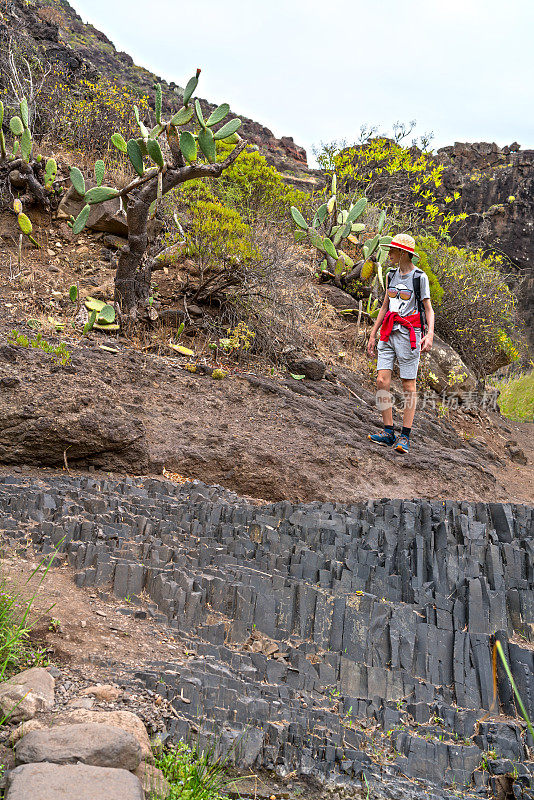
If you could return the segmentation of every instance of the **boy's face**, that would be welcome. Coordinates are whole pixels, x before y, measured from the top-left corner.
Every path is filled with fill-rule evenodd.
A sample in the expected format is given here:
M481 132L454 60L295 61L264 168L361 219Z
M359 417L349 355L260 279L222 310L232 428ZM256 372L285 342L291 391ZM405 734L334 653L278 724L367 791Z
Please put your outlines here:
M400 262L402 254L401 250L395 247L391 247L389 251L389 258L392 264L396 265Z

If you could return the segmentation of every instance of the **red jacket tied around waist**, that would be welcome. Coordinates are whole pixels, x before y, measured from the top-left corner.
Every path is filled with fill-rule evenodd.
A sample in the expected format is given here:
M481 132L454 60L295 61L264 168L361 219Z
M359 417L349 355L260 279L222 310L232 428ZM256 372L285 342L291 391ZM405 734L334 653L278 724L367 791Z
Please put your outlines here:
M395 323L399 323L409 329L409 334L411 349L416 349L416 337L415 328L421 328L420 315L417 313L404 317L393 311L388 311L385 316L381 328L380 341L388 341Z

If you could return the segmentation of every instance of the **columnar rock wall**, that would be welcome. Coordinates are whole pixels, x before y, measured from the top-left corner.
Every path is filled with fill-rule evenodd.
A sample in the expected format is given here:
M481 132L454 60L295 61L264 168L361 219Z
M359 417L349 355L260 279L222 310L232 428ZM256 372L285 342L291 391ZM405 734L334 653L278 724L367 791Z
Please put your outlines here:
M327 504L254 506L219 488L125 479L122 483L74 478L53 479L46 485L17 478L0 481L0 525L14 545L28 532L39 550L50 553L59 542L74 570L78 586L110 588L116 596L131 599L126 613L146 615L134 605L136 598L149 595L148 612L187 640L191 655L186 667L158 661L135 677L170 700L176 711L168 736L215 737L219 746L230 747L240 764L311 775L322 781L354 783L379 781L383 797L421 797L421 784L408 783L404 776L424 783L427 798L449 796L442 786L463 786L484 794L509 785L513 797L533 797L534 773L524 726L517 716L513 696L503 671L499 668L497 707L493 706L491 634L498 634L528 712L534 719L534 508L516 505L388 500L377 500L350 506Z

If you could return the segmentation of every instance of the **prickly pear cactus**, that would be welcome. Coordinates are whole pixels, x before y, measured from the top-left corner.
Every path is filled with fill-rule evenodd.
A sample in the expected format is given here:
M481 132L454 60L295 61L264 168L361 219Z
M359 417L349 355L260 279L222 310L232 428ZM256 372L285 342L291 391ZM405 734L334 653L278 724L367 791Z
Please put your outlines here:
M330 188L330 196L317 208L310 226L298 208L291 206L291 216L297 227L295 234L296 242L308 238L311 244L318 252L318 277L322 280L330 280L346 289L358 299L370 296L370 289L378 283L384 287L384 268L388 255L388 250L385 246L391 241L391 237L382 234L386 223L386 212L382 211L370 232L370 238L365 238L369 224L359 221L368 208L368 199L354 197L347 208L340 208L337 192L337 179L334 173Z

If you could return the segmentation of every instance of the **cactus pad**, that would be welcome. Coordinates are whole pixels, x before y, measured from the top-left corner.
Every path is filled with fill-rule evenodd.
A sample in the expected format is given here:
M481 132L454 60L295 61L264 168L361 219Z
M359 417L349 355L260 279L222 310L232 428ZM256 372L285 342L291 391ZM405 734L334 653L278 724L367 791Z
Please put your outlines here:
M100 325L107 325L111 324L115 322L115 311L114 307L110 304L105 304L98 314L97 319L97 323Z
M195 99L195 104L194 104L196 116L198 121L202 128L206 128L206 124L203 115L200 103L198 99Z
M85 193L85 202L92 205L110 200L119 194L118 190L111 187L104 187L98 186L92 188Z
M222 140L227 138L235 134L241 125L241 119L237 118L234 118L221 127L218 131L215 132L214 137L217 140Z
M188 104L198 84L198 78L201 70L197 68L196 75L189 79L184 91L183 99L184 105Z
M81 210L73 224L72 228L73 234L77 235L83 230L86 224L91 210L90 205L86 204Z
M206 123L208 127L210 127L221 122L227 115L230 109L229 104L223 103L214 110L209 117Z
M102 183L104 177L105 171L105 163L100 159L95 162L94 174L95 172L95 179L98 187L100 187Z
M32 140L30 131L28 128L24 128L21 138L21 153L24 160L29 163L32 147Z
M180 135L180 149L186 161L190 163L196 160L197 156L197 143L195 137L190 132L186 131Z
M163 168L165 163L161 149L159 143L154 139L149 138L146 143L148 153L151 159L156 163L158 167Z
M140 146L136 140L130 139L127 143L127 153L131 163L139 176L143 176L144 172L143 158Z
M21 212L17 216L18 222L20 228L23 233L29 236L32 232L32 224L29 218L25 214Z
M81 196L85 196L85 181L83 176L81 172L77 167L70 168L70 176L71 182L73 186L77 193Z
M116 132L111 137L111 141L117 149L121 152L125 154L127 153L127 144L123 137L120 133Z
M304 218L299 210L295 206L291 206L290 212L294 222L303 230L308 230L308 226Z
M21 101L19 106L20 110L20 114L24 128L28 128L29 124L28 104L26 99L24 96Z
M360 198L350 211L347 218L347 222L353 223L363 212L367 206L368 202L366 198Z
M178 126L184 125L190 122L194 114L194 110L195 109L183 106L171 119L170 122L171 125Z
M200 148L210 163L216 163L216 148L213 133L207 128L203 128L198 135L198 141Z
M10 121L10 130L14 136L19 136L23 134L24 128L22 121L19 116L13 116Z

